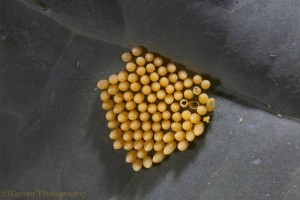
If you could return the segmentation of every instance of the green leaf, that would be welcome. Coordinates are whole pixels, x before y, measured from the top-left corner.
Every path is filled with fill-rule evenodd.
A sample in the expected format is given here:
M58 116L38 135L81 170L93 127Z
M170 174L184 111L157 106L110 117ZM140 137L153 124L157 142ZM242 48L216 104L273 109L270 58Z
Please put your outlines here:
M300 48L299 22L300 16L300 6L298 0L230 1L143 1L95 1L77 1L20 0L16 1L0 1L0 117L1 121L0 160L0 190L15 189L21 191L47 190L52 191L85 191L85 199L268 199L299 199L300 175ZM184 65L193 72L209 75L215 86L211 93L216 98L217 106L211 123L201 137L197 139L187 151L173 154L158 166L135 173L125 161L125 152L113 150L103 111L100 106L99 93L95 88L97 81L121 70L124 66L119 57L133 45L140 45Z

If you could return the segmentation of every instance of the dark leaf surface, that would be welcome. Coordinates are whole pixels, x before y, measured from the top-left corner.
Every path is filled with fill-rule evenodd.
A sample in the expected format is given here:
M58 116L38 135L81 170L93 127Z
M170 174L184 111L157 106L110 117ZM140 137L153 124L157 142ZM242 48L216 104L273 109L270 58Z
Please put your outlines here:
M11 189L30 191L41 189L52 191L84 191L87 199L256 199L300 199L300 173L300 41L300 4L298 0L226 1L143 1L95 1L68 1L26 0L10 1L0 0L0 117L1 121L0 160L0 190ZM159 166L136 173L125 162L125 152L113 150L106 123L95 86L98 80L120 71L124 65L119 58L122 53L135 44L143 45L149 49L186 66L189 70L211 76L216 86L212 92L217 101L217 105L212 122L207 128L204 135L197 139L186 152L173 154Z

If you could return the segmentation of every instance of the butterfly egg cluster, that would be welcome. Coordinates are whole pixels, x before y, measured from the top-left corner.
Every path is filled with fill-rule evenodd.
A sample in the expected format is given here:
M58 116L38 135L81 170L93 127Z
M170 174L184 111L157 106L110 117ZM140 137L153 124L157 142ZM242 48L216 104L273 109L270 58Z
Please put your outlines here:
M111 130L109 137L114 141L113 145L114 149L123 149L127 151L126 162L132 164L133 170L138 171L143 168L149 168L155 163L160 163L168 155L172 154L175 150L184 151L189 147L189 143L195 140L195 138L203 133L206 123L210 123L210 116L215 107L215 99L209 97L206 91L210 88L211 84L209 80L205 80L199 75L189 76L187 71L182 69L180 71L174 63L165 63L161 57L150 52L145 53L141 47L135 47L129 52L124 53L121 57L126 64L125 69L118 74L113 74L109 76L107 80L101 80L97 83L97 87L101 90L100 97L102 104L102 108L107 111L105 116L108 121L108 126Z

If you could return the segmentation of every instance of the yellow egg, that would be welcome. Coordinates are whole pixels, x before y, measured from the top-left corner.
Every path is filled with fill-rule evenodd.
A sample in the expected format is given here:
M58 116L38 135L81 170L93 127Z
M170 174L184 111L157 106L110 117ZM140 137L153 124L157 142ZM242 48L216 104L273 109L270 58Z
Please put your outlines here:
M139 80L139 76L135 73L131 73L127 76L129 77L127 78L130 83L137 82Z
M142 124L142 130L146 131L150 130L152 125L151 122L147 121L144 121Z
M174 102L174 96L171 94L167 94L165 98L165 102L170 105L171 104Z
M174 133L173 132L169 132L165 134L163 138L163 141L166 143L172 142L175 138Z
M134 95L131 91L126 91L123 96L125 101L129 101L133 99Z
M200 122L194 125L194 132L195 136L199 136L203 133L204 129L204 125L203 122Z
M135 56L140 56L143 52L142 48L138 46L134 47L132 49L132 54Z
M133 120L135 121L131 121L130 128L133 130L138 130L141 126L141 122L138 120Z
M203 80L201 83L201 87L206 90L209 89L211 84L210 85L210 81L206 80Z
M184 86L182 81L178 81L174 84L174 88L178 91L179 91L183 90Z
M117 118L119 122L121 122L122 123L127 121L128 119L128 112L124 111L120 113Z
M142 93L146 95L149 95L151 92L151 87L148 85L144 85L142 88Z
M171 118L171 114L170 111L166 110L162 112L162 118L166 120Z
M144 147L145 151L149 152L150 151L153 149L154 145L154 141L152 140L147 140L146 142L145 140Z
M136 120L137 118L138 120L139 113L135 110L131 110L128 114L128 119L132 121Z
M169 81L167 77L162 77L161 79L160 77L159 83L162 87L166 87L169 83Z
M150 75L150 80L153 82L157 82L159 80L159 76L158 73L154 72L153 71Z
M101 80L97 83L97 87L101 90L104 90L108 88L110 84L108 81L109 80Z
M129 141L125 141L124 143L124 147L123 145L124 150L129 151L133 149L133 144L135 143L131 140Z
M100 98L102 102L104 102L110 100L111 95L105 90L100 93Z
M143 164L142 160L138 159L137 159L132 163L132 167L134 171L140 171L142 168Z
M168 63L167 65L167 69L169 73L174 73L176 70L176 65L173 63Z
M145 122L145 121L149 120L150 116L151 115L147 112L144 112L140 113L139 117L141 121Z
M146 150L145 152L145 149L141 148L143 149L139 149L137 152L137 157L141 159L145 158L147 155L148 154Z
M165 98L166 94L167 93L163 90L158 90L160 91L157 91L156 95L158 99L162 100L163 99Z
M109 100L108 101L102 102L102 108L105 110L111 110L114 106L115 103L113 102L115 101Z
M155 57L153 61L154 65L158 67L162 65L163 63L163 59L160 57Z
M121 82L118 87L120 91L124 92L128 90L129 90L130 86L129 82L127 81L123 81L125 82Z
M134 82L130 84L130 87L131 91L136 92L140 91L142 86L141 85L139 82Z
M149 84L150 80L149 76L147 75L143 75L142 77L141 75L140 82L144 85L145 85Z
M124 53L123 53L121 57L124 62L128 62L132 60L133 57L131 53L130 52L126 52Z
M170 83L176 83L178 79L178 78L177 74L173 73L171 74L170 74L168 78Z
M121 123L121 124L120 128L124 131L128 131L130 128L130 123L132 122L129 121L128 121Z
M146 61L144 57L140 56L136 58L136 64L140 66L142 66L146 64Z
M159 112L155 112L152 116L152 121L155 122L159 122L162 118L162 114Z
M202 82L202 77L199 75L194 75L193 80L194 83L198 85L199 84Z
M138 106L138 110L141 112L145 112L147 110L148 106L145 102L141 102L143 103L139 103Z
M152 114L156 112L157 110L157 105L153 103L152 103L148 105L148 112Z
M165 76L167 74L167 70L166 67L162 66L160 66L157 71L160 76Z
M134 72L135 71L137 67L135 63L133 62L128 62L125 67L128 72Z
M215 99L213 98L209 98L207 101L206 105L207 111L212 112L215 108Z
M185 140L181 141L180 141L177 146L178 150L180 151L184 151L188 148L189 144L189 142Z
M110 85L107 90L110 95L116 95L114 94L118 93L119 89L120 88L116 85Z
M146 71L149 73L151 73L155 71L156 70L156 66L154 64L150 63L149 62L146 66Z
M120 93L116 93L118 94L115 94L114 98L114 102L117 103L121 103L123 100L123 95Z
M109 121L107 125L109 127L107 128L114 129L119 128L117 127L121 124L116 120L115 119L110 121Z
M116 116L116 114L112 111L114 110L110 110L106 112L105 117L107 121L113 120Z
M168 94L170 94L174 93L175 90L173 85L167 85L165 89Z
M140 66L136 68L136 73L140 76L144 75L145 73L146 75L146 68L144 66Z
M137 158L137 151L136 150L133 150L129 151L126 155L126 161L127 163L131 163L135 161Z
M163 139L164 133L162 131L158 131L154 133L154 140L156 141L160 141Z
M179 122L173 122L171 125L171 129L176 132L183 130L182 129L182 124Z
M191 115L190 120L192 123L196 123L200 122L201 118L201 117L198 113L194 113L192 114Z
M193 93L196 95L200 95L201 93L201 88L197 86L196 85L193 89Z
M143 138L145 141L150 140L152 139L154 134L153 131L149 130L145 131L144 130Z
M152 125L152 130L156 132L161 130L161 123L157 122L154 122Z
M154 54L150 52L149 52L145 54L145 58L147 62L152 62L154 59Z
M138 104L143 102L145 97L143 93L136 93L138 94L134 95L134 102Z
M118 121L122 123L127 121L128 119L128 112L124 111L119 114L117 120L118 118Z
M119 82L123 82L127 80L128 76L128 73L126 71L123 71L119 72L118 76L118 80Z
M122 137L123 133L123 131L119 128L115 128L117 129L113 129L110 133L109 137L111 138L109 139L114 139L114 140Z
M135 143L131 140L129 141L125 141L124 143L124 147L123 145L124 150L129 151L133 149L133 143Z
M170 129L171 125L171 121L169 120L163 120L162 123L162 128L163 130L167 130Z
M163 153L166 155L169 155L174 152L175 148L176 150L177 145L175 141L173 141L169 143L164 147Z
M144 144L144 140L140 139L142 140L136 140L134 143L134 149L139 150L143 148Z
M155 94L153 93L149 94L147 97L147 101L150 103L154 103L155 102L157 98Z
M164 112L167 108L167 104L164 102L160 102L159 104L158 102L157 110L160 112Z
M157 151L162 151L163 150L165 146L165 142L161 141L156 141L158 142L155 142L154 146L154 150Z
M179 103L175 102L171 104L170 108L172 112L176 112L180 110L180 106Z
M153 163L151 157L147 156L143 159L143 166L146 168L151 168L151 167Z
M178 122L180 122L182 118L181 113L177 112L176 112L172 114L172 117L173 121Z
M160 163L165 157L165 155L163 151L159 151L155 153L152 159L153 163Z
M190 121L184 121L182 125L182 128L185 130L189 130L193 128L193 123Z
M180 101L183 97L183 95L181 91L176 91L174 94L174 99L178 101Z
M186 78L183 82L184 87L188 88L192 86L193 84L193 80L192 79L188 77L189 78Z
M178 75L179 79L184 80L188 77L188 75L186 71L184 70L180 70L178 73Z
M186 137L186 133L183 131L179 131L175 133L175 138L177 141L181 141L185 139Z
M202 104L206 104L208 99L208 95L205 93L203 93L199 95L199 102Z
M114 74L110 75L108 80L110 84L117 84L118 82L118 75Z
M160 90L161 86L158 82L153 82L151 85L151 87L152 91L156 92Z
M130 130L126 131L123 133L123 140L126 141L130 141L133 137L133 132Z
M197 109L197 113L201 115L205 115L207 112L207 108L205 106L201 105L202 106L198 106Z
M133 134L134 141L135 140L141 140L143 138L143 134L144 132L140 129L136 130L135 130Z
M127 103L126 101L125 108L129 111L130 111L136 108L137 104L133 101L128 101Z
M116 139L113 144L113 148L117 150L122 148L124 144L124 142L122 138L118 138L120 139Z
M195 135L193 130L188 130L186 133L186 140L191 142L192 141L195 139Z
M194 92L193 94L192 90L188 89L184 91L184 94L183 94L186 99L192 99L194 96Z
M113 108L113 112L116 114L118 114L122 112L125 108L125 104L123 103L118 103L120 104L115 104Z
M186 110L182 112L182 118L187 121L189 121L191 116L191 112L188 110Z

